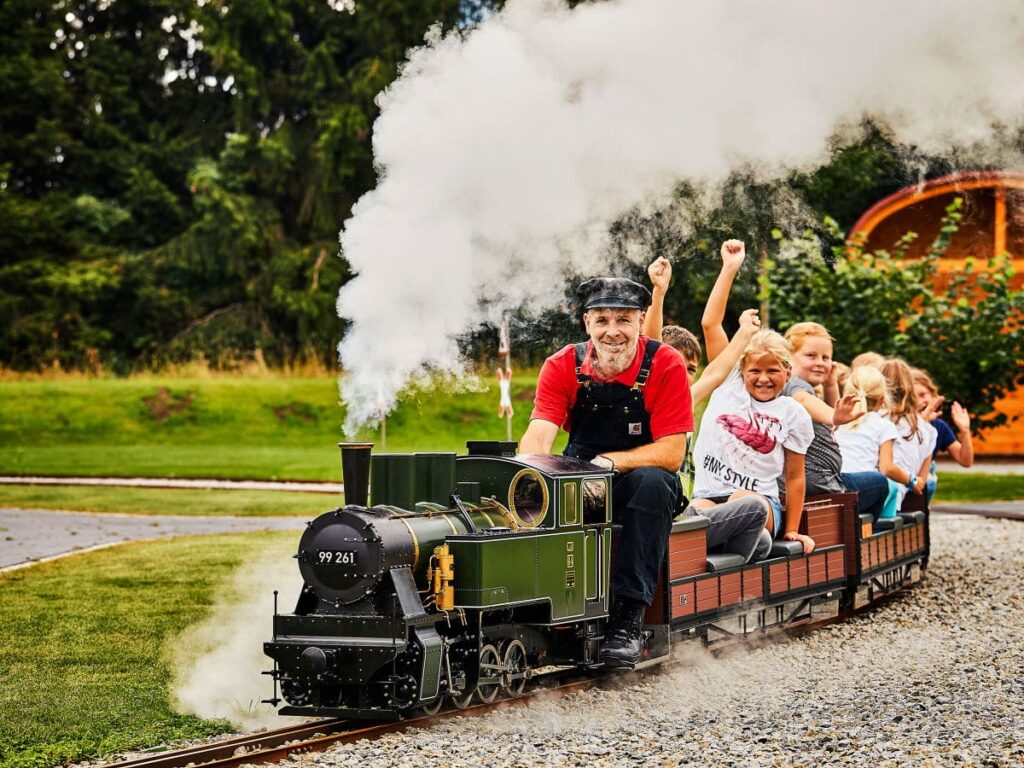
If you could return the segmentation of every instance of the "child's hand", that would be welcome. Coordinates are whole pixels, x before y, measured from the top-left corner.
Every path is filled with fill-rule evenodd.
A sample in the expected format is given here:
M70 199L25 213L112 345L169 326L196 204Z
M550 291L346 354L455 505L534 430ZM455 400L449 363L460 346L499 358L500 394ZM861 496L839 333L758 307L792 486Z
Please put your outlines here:
M795 532L789 532L784 534L783 538L788 541L797 541L802 544L804 554L808 554L812 552L816 546L815 542L811 537Z
M662 290L667 290L672 276L672 267L670 262L665 257L659 257L652 262L647 268L647 272L653 286Z
M761 326L758 309L747 309L740 315L739 322L739 327L741 331L746 330L752 335L760 330Z
M965 432L970 430L970 417L968 412L958 402L954 402L951 408L951 418L957 428L958 432Z
M833 425L837 427L850 422L860 417L866 412L866 408L865 404L861 402L859 397L853 393L847 393L840 398L836 403L833 414Z
M932 399L921 414L929 423L935 421L941 415L941 408L944 403L944 397L940 395Z
M738 270L744 261L745 255L745 246L742 241L735 239L731 239L724 242L721 248L721 256L723 263L723 267Z

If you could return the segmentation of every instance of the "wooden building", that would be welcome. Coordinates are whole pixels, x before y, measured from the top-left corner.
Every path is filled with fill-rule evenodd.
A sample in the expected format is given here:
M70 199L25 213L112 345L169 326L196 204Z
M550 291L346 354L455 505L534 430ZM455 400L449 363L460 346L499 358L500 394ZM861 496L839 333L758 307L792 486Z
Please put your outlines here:
M977 260L976 269L983 269L988 258L1006 252L1011 256L1016 272L1013 282L1015 289L1024 284L1024 173L996 172L963 172L935 179L900 190L873 205L853 226L851 237L864 244L867 250L888 249L907 231L917 232L919 238L908 248L908 258L920 257L936 237L946 208L956 196L962 198L964 216L944 259L939 264L940 278L936 290L942 290L941 274L962 270L966 258L973 257ZM975 438L976 454L992 457L1002 456L1015 457L1024 456L1024 388L1020 388L995 404L999 412L1022 418L1003 427L986 431L981 438Z

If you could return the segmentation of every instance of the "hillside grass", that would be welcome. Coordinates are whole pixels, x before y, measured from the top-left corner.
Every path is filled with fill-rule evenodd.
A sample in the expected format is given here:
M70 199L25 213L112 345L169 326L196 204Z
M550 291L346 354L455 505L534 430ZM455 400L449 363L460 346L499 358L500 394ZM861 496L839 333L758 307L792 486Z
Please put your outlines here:
M0 473L20 475L187 477L253 479L339 480L340 466L336 442L347 439L340 428L345 416L334 377L265 376L257 378L233 377L21 380L0 381ZM409 394L386 420L387 452L465 451L465 441L506 439L505 420L497 417L498 389L494 377L483 377L483 391L456 393L440 389ZM536 371L524 371L513 379L514 422L513 439L518 439L527 426L535 388ZM380 443L380 431L365 431L357 437Z
M0 712L0 768L42 768L231 731L228 722L206 720L174 711L172 704L173 666L171 645L183 630L206 617L221 585L245 560L286 553L294 544L294 531L193 537L127 546L77 556L0 575Z
M152 515L241 516L314 516L345 504L342 494L273 491L166 489L115 487L33 485L0 485L0 507Z

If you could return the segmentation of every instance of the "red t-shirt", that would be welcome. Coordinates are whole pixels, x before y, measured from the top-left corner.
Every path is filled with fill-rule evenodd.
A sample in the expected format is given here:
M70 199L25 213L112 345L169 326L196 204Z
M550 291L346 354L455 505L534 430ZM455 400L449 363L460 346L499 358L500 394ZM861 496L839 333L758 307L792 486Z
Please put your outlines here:
M684 361L681 355L664 343L655 353L648 379L643 391L645 407L650 416L651 431L654 440L670 435L693 431L694 425L691 395ZM546 359L539 375L534 409L530 419L542 419L559 425L568 432L571 428L571 412L575 403L578 386L575 373L575 345L570 345ZM646 336L640 335L635 359L630 367L612 380L631 387L636 381L648 341ZM591 361L593 342L588 342L587 352L580 371L602 381L594 372Z

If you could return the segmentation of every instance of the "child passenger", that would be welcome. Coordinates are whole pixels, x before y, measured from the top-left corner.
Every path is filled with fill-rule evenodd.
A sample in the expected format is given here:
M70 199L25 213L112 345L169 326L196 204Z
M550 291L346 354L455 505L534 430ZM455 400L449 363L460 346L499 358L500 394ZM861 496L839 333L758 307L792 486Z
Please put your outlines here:
M798 533L805 495L804 455L813 438L812 422L804 408L791 398L782 396L782 390L790 376L791 358L788 344L778 333L763 329L755 335L742 354L739 365L712 394L702 419L694 453L696 472L693 507L702 514L718 505L740 501L750 503L751 496L767 509L766 527L772 536L800 542L806 554L816 546L812 538ZM779 477L785 478L786 509L781 508Z
M786 333L793 355L793 374L783 391L802 405L814 421L814 439L807 451L805 465L808 494L839 493L849 491L858 493L858 510L879 517L889 493L889 485L886 477L875 469L852 472L843 472L843 457L839 446L833 436L833 430L864 414L866 408L853 391L840 396L836 378L838 365L832 360L833 340L825 327L815 322L801 322L790 327ZM819 386L823 392L823 400L814 393Z
M687 329L674 325L662 327L664 298L671 280L672 268L667 259L658 258L647 268L652 284L652 304L644 319L643 333L650 338L662 341L677 350L684 357L690 386L691 401L694 408L708 397L719 386L723 383L738 361L746 346L760 327L760 320L756 309L745 310L740 317L738 330L721 354L707 365L698 380L697 373L701 357L701 347L695 335ZM694 470L692 451L692 441L688 434L688 451L679 475L685 496L691 497L693 492Z
M906 485L899 489L897 503L901 504L908 490L920 495L924 492L937 437L936 430L928 421L920 416L911 370L907 363L897 358L890 358L883 364L882 369L890 395L889 418L897 428L900 437L894 442L893 453L894 463L909 475Z
M865 410L864 415L838 427L835 433L835 439L840 448L842 459L842 475L849 475L881 472L890 481L881 507L873 506L871 512L877 518L895 518L898 506L898 489L909 481L910 475L898 467L893 461L893 447L899 435L894 424L883 415L888 405L888 398L885 378L879 370L872 366L859 366L852 370L845 392L856 396Z
M912 370L915 393L919 402L919 415L930 420L937 433L936 444L925 489L926 500L929 504L937 487L937 477L935 471L935 457L939 452L946 451L961 467L972 467L974 458L969 414L958 402L954 402L951 408L951 417L956 429L955 433L946 422L937 415L944 399L940 395L936 386L927 372L916 368Z

